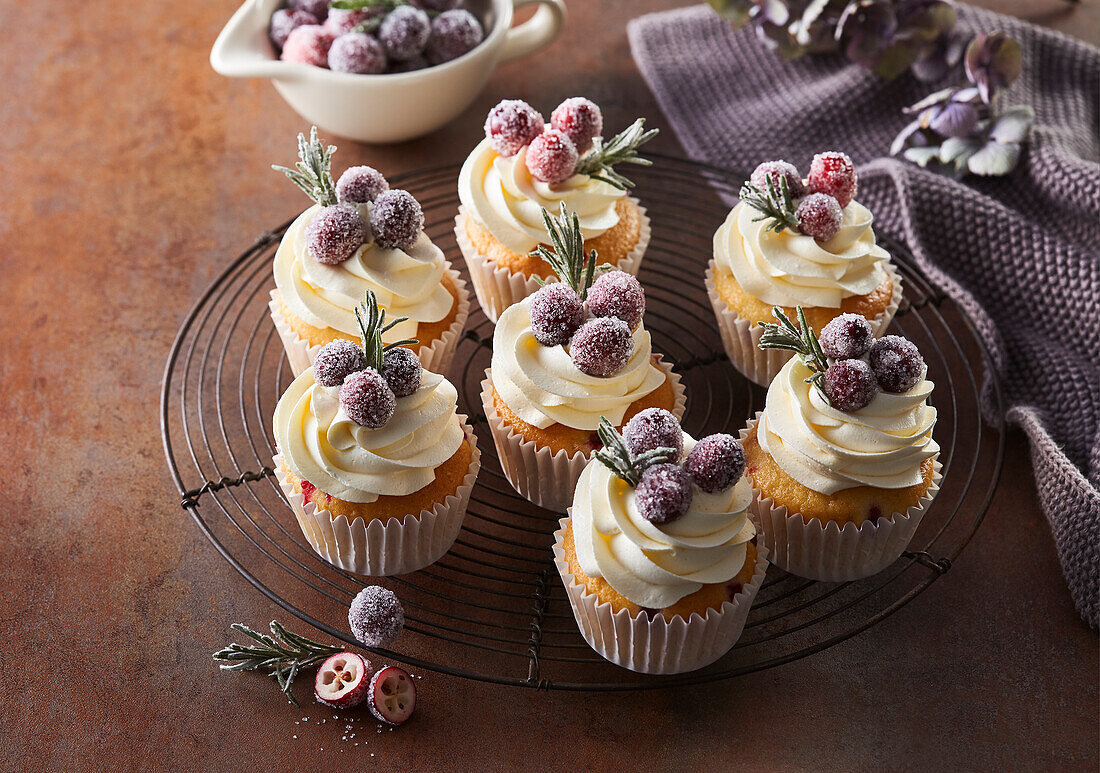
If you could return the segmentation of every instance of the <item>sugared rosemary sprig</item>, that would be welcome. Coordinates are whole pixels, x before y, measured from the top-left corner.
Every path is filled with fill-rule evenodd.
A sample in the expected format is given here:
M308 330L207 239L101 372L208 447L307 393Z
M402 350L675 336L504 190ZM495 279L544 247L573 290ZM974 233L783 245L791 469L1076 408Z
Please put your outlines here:
M645 470L653 465L673 461L678 451L668 447L653 448L633 458L622 437L605 417L601 417L597 432L598 437L603 444L603 448L595 452L594 456L617 476L632 486L637 486Z
M828 367L828 361L811 326L807 322L801 306L796 307L799 326L794 325L779 306L772 308L773 316L779 320L779 324L765 322L761 321L757 323L763 330L758 345L762 349L779 349L793 351L798 355L805 366L811 370L811 376L804 380L817 387L824 399L829 402L823 390L824 374Z
M767 175L766 191L747 181L742 186L739 196L742 201L761 212L760 216L753 218L754 222L764 220L769 222L765 230L773 230L778 233L787 228L798 231L801 225L796 213L796 208L792 200L786 178L780 175L778 189L772 175Z
M586 298L587 291L593 281L597 269L604 270L611 268L608 264L596 265L597 253L594 249L587 254L584 250L582 233L578 215L567 210L565 203L561 201L559 216L551 216L547 209L542 209L542 214L552 249L540 244L531 254L539 257L548 263L558 276L561 282L574 290L582 301ZM536 281L543 286L548 283L537 276Z
M382 334L401 323L407 321L408 317L399 317L387 323L385 310L378 305L375 294L368 289L364 300L355 308L354 312L361 334L361 344L368 366L380 371L385 352L397 347L418 344L418 339L407 339L388 344L382 343Z
M371 16L353 28L352 32L373 33L380 27L384 17L397 8L404 5L413 5L407 0L332 0L329 7L344 10L354 10L379 9L383 12ZM430 17L438 16L440 12L427 9L422 9Z
M298 160L295 170L272 164L274 170L282 172L316 203L322 206L331 206L337 203L335 187L331 174L331 158L336 150L335 146L324 146L319 139L316 126L311 128L308 142L302 133L298 134Z
M235 642L212 654L215 661L224 661L219 667L224 670L235 671L262 670L275 679L285 697L295 705L300 705L292 692L293 681L300 671L321 662L331 655L344 651L342 647L320 644L287 630L274 619L270 624L271 636L256 631L241 623L233 623L231 627L256 641L260 645L245 645Z
M623 190L627 190L634 187L635 183L615 170L613 166L618 163L651 166L651 161L637 154L637 149L658 134L659 129L644 130L645 118L640 118L605 144L600 136L595 138L593 148L581 158L576 167L575 173L588 175Z

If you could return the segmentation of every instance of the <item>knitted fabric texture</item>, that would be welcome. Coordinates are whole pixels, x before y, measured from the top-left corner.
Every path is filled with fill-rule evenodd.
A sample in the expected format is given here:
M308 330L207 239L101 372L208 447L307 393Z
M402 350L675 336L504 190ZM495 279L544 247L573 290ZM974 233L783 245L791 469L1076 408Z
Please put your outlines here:
M955 179L888 156L892 140L909 119L900 110L939 88L966 82L960 68L939 83L921 84L908 73L889 83L838 56L809 56L786 62L763 45L750 27L736 31L706 5L639 17L628 28L633 57L688 154L698 160L737 170L750 170L763 160L785 159L806 170L814 152L844 150L859 164L861 202L875 213L875 227L903 241L926 273L972 316L991 350L1008 409L1006 419L1027 432L1040 500L1050 524L1067 582L1080 614L1095 629L1100 609L1100 217L1100 50L1060 34L991 12L960 6L958 29L973 32L1005 31L1023 46L1024 73L1002 98L1004 105L1030 104L1037 113L1028 144L1015 171L1006 177Z

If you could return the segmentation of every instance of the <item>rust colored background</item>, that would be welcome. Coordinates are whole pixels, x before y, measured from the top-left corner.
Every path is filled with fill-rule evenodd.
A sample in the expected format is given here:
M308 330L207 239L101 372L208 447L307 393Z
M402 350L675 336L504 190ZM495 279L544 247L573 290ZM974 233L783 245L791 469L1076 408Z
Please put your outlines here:
M266 82L227 80L210 71L207 53L236 0L43 4L1 1L0 263L2 274L0 381L3 582L0 594L0 767L6 770L221 770L444 769L957 769L1097 769L1098 642L1073 609L1037 499L1023 434L1010 434L1004 476L986 520L951 572L893 617L842 645L786 666L723 684L638 695L544 694L424 673L417 718L405 728L381 733L358 713L351 732L312 702L303 683L303 709L288 708L268 679L218 672L209 655L228 641L232 620L262 626L275 615L304 629L255 591L214 551L179 505L160 447L156 408L162 368L177 325L195 297L257 234L301 210L301 195L267 167L290 160L294 134L306 127ZM641 115L668 129L630 58L624 26L629 17L676 2L572 0L563 38L537 59L501 67L477 102L449 129L417 142L375 149L341 141L340 166L367 162L391 174L459 160L476 143L485 111L503 97L522 96L548 107L581 93L602 104L610 127ZM1099 42L1100 13L1094 0L1073 7L1057 0L982 0L981 4ZM680 152L666 129L654 149Z

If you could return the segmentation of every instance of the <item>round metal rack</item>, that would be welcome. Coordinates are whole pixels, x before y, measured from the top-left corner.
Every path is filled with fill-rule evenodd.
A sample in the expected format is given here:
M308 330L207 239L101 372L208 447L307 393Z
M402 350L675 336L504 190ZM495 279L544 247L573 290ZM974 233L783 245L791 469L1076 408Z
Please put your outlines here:
M982 339L965 313L923 276L901 245L881 237L904 278L905 295L892 329L918 343L937 387L931 399L940 414L935 435L942 448L943 488L924 517L911 550L884 572L862 581L830 584L804 580L771 567L738 644L716 664L696 672L666 678L636 674L603 661L580 637L551 556L552 535L561 514L540 509L517 496L501 473L480 405L478 385L490 360L493 328L475 302L450 373L479 438L484 462L461 533L445 558L418 573L380 580L359 577L330 566L311 550L273 476L270 421L277 399L292 377L268 311L272 256L288 223L263 235L206 288L182 323L166 364L160 414L164 447L183 507L224 558L264 595L304 621L354 646L346 625L347 606L364 583L381 582L400 595L408 621L396 651L378 651L385 657L418 667L491 682L543 689L626 690L686 685L731 678L812 655L861 632L900 609L948 571L982 522L1001 473L1004 445L1001 398ZM631 170L651 219L653 236L639 275L647 291L647 324L656 351L664 353L684 379L688 397L684 428L697 437L716 431L736 432L763 404L764 391L743 378L726 360L702 281L714 234L745 176L675 158L655 157L654 167ZM458 167L447 167L404 175L391 182L414 193L425 209L427 233L463 271L453 232Z

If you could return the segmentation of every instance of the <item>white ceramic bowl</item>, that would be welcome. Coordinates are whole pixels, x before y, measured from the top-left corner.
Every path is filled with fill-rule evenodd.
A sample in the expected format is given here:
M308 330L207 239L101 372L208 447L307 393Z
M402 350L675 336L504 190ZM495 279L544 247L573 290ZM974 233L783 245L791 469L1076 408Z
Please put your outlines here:
M451 62L408 73L369 75L343 73L277 59L267 34L272 13L283 4L280 0L246 0L220 33L210 53L211 66L225 76L269 78L289 105L303 118L328 133L370 143L397 142L421 136L442 127L464 110L478 96L497 63L532 54L550 44L560 32L565 18L565 0L486 0L481 8L475 8L486 29L486 37L478 47ZM529 5L539 6L532 18L512 29L514 9Z

